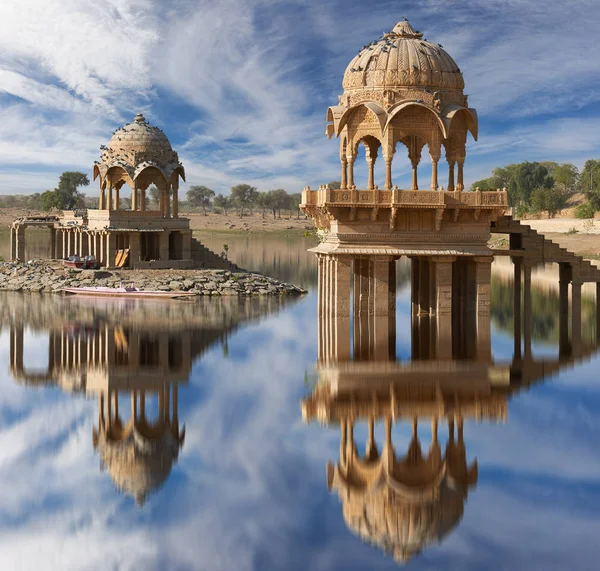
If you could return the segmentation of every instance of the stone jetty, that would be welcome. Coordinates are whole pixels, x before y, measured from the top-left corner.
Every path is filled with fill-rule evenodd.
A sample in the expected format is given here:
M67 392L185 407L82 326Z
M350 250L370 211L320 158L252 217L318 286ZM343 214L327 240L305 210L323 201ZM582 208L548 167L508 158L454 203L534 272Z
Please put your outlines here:
M14 262L0 262L0 291L14 291L60 293L63 288L100 286L109 287L118 287L121 282L133 283L138 289L168 291L193 291L202 296L231 296L298 295L306 293L304 289L266 276L241 270L114 270L78 270L49 264L35 260L26 263Z

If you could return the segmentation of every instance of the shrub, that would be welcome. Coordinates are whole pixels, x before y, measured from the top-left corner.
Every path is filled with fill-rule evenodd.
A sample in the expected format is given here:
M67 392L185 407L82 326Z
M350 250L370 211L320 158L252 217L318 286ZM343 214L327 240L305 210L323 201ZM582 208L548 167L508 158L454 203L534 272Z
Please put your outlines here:
M593 205L589 202L584 202L576 207L575 212L575 217L581 219L590 219L594 217L595 211Z

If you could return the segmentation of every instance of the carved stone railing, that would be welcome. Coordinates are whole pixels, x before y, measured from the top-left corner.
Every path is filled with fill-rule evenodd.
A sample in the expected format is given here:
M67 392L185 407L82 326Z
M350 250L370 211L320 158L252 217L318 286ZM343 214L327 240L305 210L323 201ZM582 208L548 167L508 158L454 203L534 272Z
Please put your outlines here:
M322 207L326 206L341 207L364 207L375 206L381 208L404 207L433 208L448 207L453 208L470 207L495 208L508 206L507 191L458 191L402 190L395 188L391 190L380 190L332 189L327 185L323 185L317 190L313 190L308 187L303 190L301 207Z

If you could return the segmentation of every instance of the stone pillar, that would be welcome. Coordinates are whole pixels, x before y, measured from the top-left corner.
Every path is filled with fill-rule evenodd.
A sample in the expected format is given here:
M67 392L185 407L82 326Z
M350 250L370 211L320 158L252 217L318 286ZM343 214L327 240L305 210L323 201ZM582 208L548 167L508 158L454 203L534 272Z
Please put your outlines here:
M15 251L16 259L21 261L25 261L25 227L20 225L15 228Z
M581 355L582 345L581 346L582 336L582 324L581 301L581 297L582 281L572 281L571 310L572 334L572 344L573 356L577 357Z
M346 157L345 156L341 158L341 183L340 188L342 189L346 189L347 187L348 165Z
M530 264L526 263L523 266L523 288L524 292L523 297L523 318L524 316L523 327L524 356L526 360L531 358L531 338L532 316L531 293L531 268Z
M168 261L169 259L169 238L170 232L166 230L161 232L159 236L159 258L161 262Z
M354 340L354 359L357 360L368 358L369 352L370 299L369 292L369 285L371 274L371 261L367 258L354 258L354 318L353 324Z
M347 156L348 176L348 188L352 188L354 185L354 164L356 157L357 156Z
M385 158L386 177L385 184L385 188L388 190L392 189L392 158Z
M449 170L448 181L448 185L447 189L450 193L451 192L455 190L454 179L454 165L455 161L451 160L448 160Z
M115 262L116 240L116 235L112 232L108 232L106 235L106 266L107 268L111 267L115 267Z
M456 190L460 191L464 190L463 169L464 163L465 158L459 158L457 162L458 166L457 181Z
M108 193L106 201L107 203L107 209L112 211L113 207L113 190L112 183L110 183L108 189Z
M431 157L432 164L432 168L431 187L430 185L431 190L437 191L439 187L438 180L438 167L439 157L437 158Z
M367 189L369 190L373 190L374 188L374 167L375 159L371 157L367 157L366 162L367 162L368 170L368 180Z
M170 218L171 216L171 188L169 184L168 184L166 188L165 195L165 217Z
M512 259L514 267L513 290L513 323L514 351L513 359L520 360L522 355L521 352L521 289L522 263L522 258L518 257L513 257Z
M101 187L100 189L99 196L99 210L103 210L105 207L105 192L104 188Z
M50 228L50 247L51 257L55 259L56 245L56 231L54 227Z
M418 315L419 305L419 296L420 274L420 259L417 257L412 257L411 260L411 312L413 316Z
M62 258L65 259L67 258L67 242L68 236L67 238L66 230L62 229L64 230L61 230L62 244Z
M173 183L172 188L172 217L174 218L178 218L178 180L177 180Z
M419 261L419 285L418 294L419 306L418 313L421 315L429 314L431 305L430 293L431 289L429 272L430 268L429 259L425 257L421 257Z
M318 282L317 286L318 304L317 308L318 310L318 361L322 362L324 358L324 345L323 328L324 306L325 301L324 297L325 293L324 288L324 257L320 254L316 254L317 258L318 272Z
M391 325L395 325L395 264L393 271L391 265L396 263L390 257L373 257L372 262L372 268L373 296L372 307L374 327L373 332L373 357L378 360L387 360L393 354L395 358L395 328ZM392 290L394 294L392 299Z
M332 355L335 360L350 360L350 318L351 288L350 288L352 269L352 262L350 258L333 257L330 262L331 266L332 306Z
M146 209L146 190L147 189L144 188L140 189L140 199L139 210L141 211L145 211Z
M570 264L566 263L560 263L559 266L559 357L567 357L570 355L569 331L569 285L571 277L571 271Z
M13 262L16 258L16 240L15 231L13 227L10 227L9 232L10 230L10 241L9 260Z
M436 355L437 359L450 359L452 355L452 274L453 264L456 259L454 256L440 256L435 258L436 266Z
M165 200L165 192L163 188L159 188L159 210L161 214L162 217L165 217L165 208L164 204Z
M412 161L412 181L411 190L418 190L418 162Z
M475 267L476 305L476 349L477 359L488 362L491 361L491 268L493 257L474 257Z
M120 187L116 186L114 190L114 201L113 210L117 211L119 210L120 194Z
M129 234L129 250L130 267L135 268L137 264L140 260L141 244L141 238L139 232L133 232Z
M132 190L131 199L131 210L133 211L137 211L138 209L138 190L136 185Z

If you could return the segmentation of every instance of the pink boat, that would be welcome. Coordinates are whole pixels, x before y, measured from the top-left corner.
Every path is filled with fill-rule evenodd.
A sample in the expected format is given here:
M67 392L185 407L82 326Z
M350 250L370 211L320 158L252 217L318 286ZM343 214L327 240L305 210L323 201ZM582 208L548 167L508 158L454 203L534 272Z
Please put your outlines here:
M99 286L95 287L63 288L62 291L66 294L87 296L100 297L153 298L175 298L187 296L195 296L197 292L183 291L170 291L148 290L140 290L133 286L122 286L116 288L110 287L103 287Z

